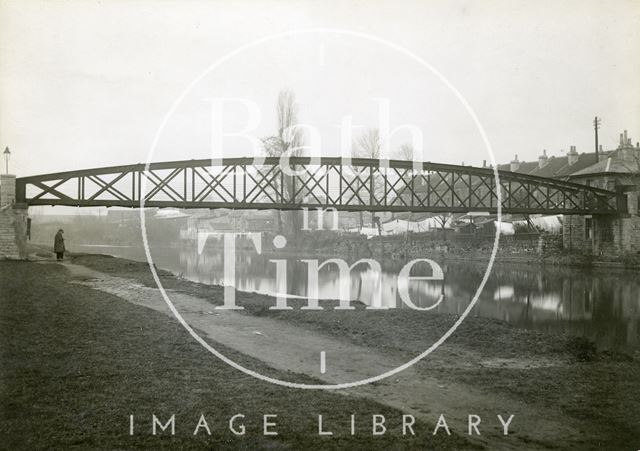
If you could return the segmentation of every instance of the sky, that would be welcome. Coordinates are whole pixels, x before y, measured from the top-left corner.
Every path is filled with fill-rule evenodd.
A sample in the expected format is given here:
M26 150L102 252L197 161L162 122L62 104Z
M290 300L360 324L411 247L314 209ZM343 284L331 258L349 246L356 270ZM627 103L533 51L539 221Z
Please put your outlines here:
M21 176L76 169L176 159L208 158L217 151L211 140L215 130L231 133L248 125L250 102L261 114L251 134L258 138L276 133L275 103L279 92L287 88L296 94L299 120L318 131L323 155L340 155L343 136L337 126L346 115L353 118L353 140L365 128L379 126L379 99L389 100L390 129L413 123L422 132L424 160L479 165L491 158L467 109L450 86L454 87L478 118L491 144L496 161L535 160L545 148L550 155L560 155L575 144L579 152L593 151L593 117L603 117L599 141L607 148L614 148L623 129L627 129L635 144L640 135L640 1L540 1L232 1L72 1L0 0L0 146L11 149L10 171ZM221 156L252 155L249 139L242 137L224 137ZM349 32L306 32L275 38L238 51L244 45L274 34L322 28ZM391 152L414 137L403 127L391 136ZM213 103L226 97L223 120L216 122ZM153 154L149 156L155 137L166 118ZM217 67L211 66L230 52L237 52ZM439 77L417 61L424 61L443 76ZM374 35L378 42L357 34Z

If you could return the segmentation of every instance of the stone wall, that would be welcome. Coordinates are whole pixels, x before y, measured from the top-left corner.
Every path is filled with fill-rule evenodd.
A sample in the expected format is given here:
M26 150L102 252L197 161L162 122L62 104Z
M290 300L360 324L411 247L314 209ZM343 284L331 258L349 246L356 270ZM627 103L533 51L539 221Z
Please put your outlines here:
M587 252L592 252L592 240L588 238L586 228L586 218L583 216L578 216L571 215L567 216L564 216L563 225L563 248L570 251Z
M617 218L612 227L614 239L618 246L618 254L635 254L640 253L640 211L638 210L640 193L637 188L633 191L627 191L628 210L628 214L623 217Z
M628 192L627 196L628 200L628 214L616 217L600 216L565 216L563 224L563 246L565 250L589 253L596 255L618 255L640 253L640 218L638 208L638 192Z
M22 259L26 258L27 225L28 209L24 206L15 203L15 175L2 175L0 178L0 258L18 259Z
M303 232L300 242L288 244L287 249L295 254L333 257L337 256L350 260L361 258L391 259L400 261L417 258L439 257L445 254L456 258L460 257L488 261L494 242L494 236L480 236L462 240L458 234L450 230L445 240L440 233L429 232L368 238L356 233L346 233L328 231ZM536 258L559 253L562 249L562 237L558 234L536 234L501 236L497 256L502 257L519 257ZM265 251L272 252L274 248L267 245ZM262 240L264 244L270 242L269 238Z
M4 175L0 175L0 207L3 207L7 205L11 205L15 202L16 186L16 179L15 175Z
M614 240L618 243L620 243L620 248L622 252L631 253L640 253L640 216L632 216L627 218L621 218L617 220L617 224L613 228Z
M631 215L640 215L640 192L627 192L628 206L628 213Z

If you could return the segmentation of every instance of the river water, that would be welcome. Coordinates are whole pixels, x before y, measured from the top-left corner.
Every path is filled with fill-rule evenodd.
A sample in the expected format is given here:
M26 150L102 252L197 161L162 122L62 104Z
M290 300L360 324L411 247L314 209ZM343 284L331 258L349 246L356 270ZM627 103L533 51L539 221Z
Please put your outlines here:
M516 264L496 264L471 315L504 320L518 327L553 333L565 333L589 338L601 349L629 350L640 347L640 279L636 271L611 269L592 269ZM343 297L370 305L392 308L409 308L399 297L398 274L405 263L389 260L380 261L380 272L363 264L356 266L343 286L337 266L329 263L318 272L318 294L320 299L339 299ZM308 288L308 264L300 260L312 258L287 255L260 255L254 250L238 250L236 252L235 285L238 290L274 295L286 293L289 297L306 297ZM467 307L484 275L487 262L441 261L433 258L442 268L445 281L411 280L406 287L410 301L419 307L434 307L431 311L460 314ZM220 285L224 283L223 252L221 247L207 244L200 253L194 245L177 248L152 248L152 256L157 267L165 269L195 282ZM146 260L143 248L127 247L76 245L71 251L107 254L142 261ZM411 272L411 277L432 275L431 268L427 263L417 263ZM273 260L286 260L286 269L278 280L276 268L278 264ZM319 256L318 260L321 264L327 258ZM442 301L435 305L442 294Z

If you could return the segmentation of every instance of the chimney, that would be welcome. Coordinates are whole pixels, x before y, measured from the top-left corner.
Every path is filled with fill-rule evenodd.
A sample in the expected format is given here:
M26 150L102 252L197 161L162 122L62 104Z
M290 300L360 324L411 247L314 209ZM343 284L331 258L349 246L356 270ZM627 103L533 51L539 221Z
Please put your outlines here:
M568 155L568 163L570 166L574 164L578 161L579 157L579 156L576 150L576 146L571 145Z
M520 163L518 159L518 155L516 153L515 158L515 159L510 162L510 171L513 172L517 171L519 169L520 165Z
M548 158L546 148L545 150L544 148L543 153L538 159L538 167L541 168L542 168L547 165L548 161Z
M488 167L486 165L486 160L487 159L483 160L483 164L482 167L484 168Z
M628 145L630 141L629 141L627 133L627 130L624 130L624 134L623 132L624 138L623 145L626 146Z

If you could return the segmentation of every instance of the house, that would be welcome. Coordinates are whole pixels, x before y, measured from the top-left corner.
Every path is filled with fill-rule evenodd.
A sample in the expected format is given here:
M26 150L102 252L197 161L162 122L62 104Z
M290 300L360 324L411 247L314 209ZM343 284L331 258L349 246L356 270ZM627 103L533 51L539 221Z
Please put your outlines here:
M618 148L594 164L572 174L567 178L572 181L611 190L622 187L635 187L639 186L640 171L640 143L633 145L625 130L620 136L620 140Z
M597 162L568 176L570 181L613 191L614 190L625 193L627 197L627 214L616 217L566 216L563 226L563 239L564 247L572 250L577 249L597 254L611 252L629 252L633 253L640 252L640 178L640 143L633 144L626 130L620 134L620 140L617 149L607 154Z
M577 153L576 146L572 145L569 152L564 156L548 156L546 150L539 156L537 162L522 162L518 161L518 156L508 164L498 165L499 170L514 172L528 175L566 180L573 174L595 164L598 160L611 153L600 150L597 158L596 152L586 153Z

